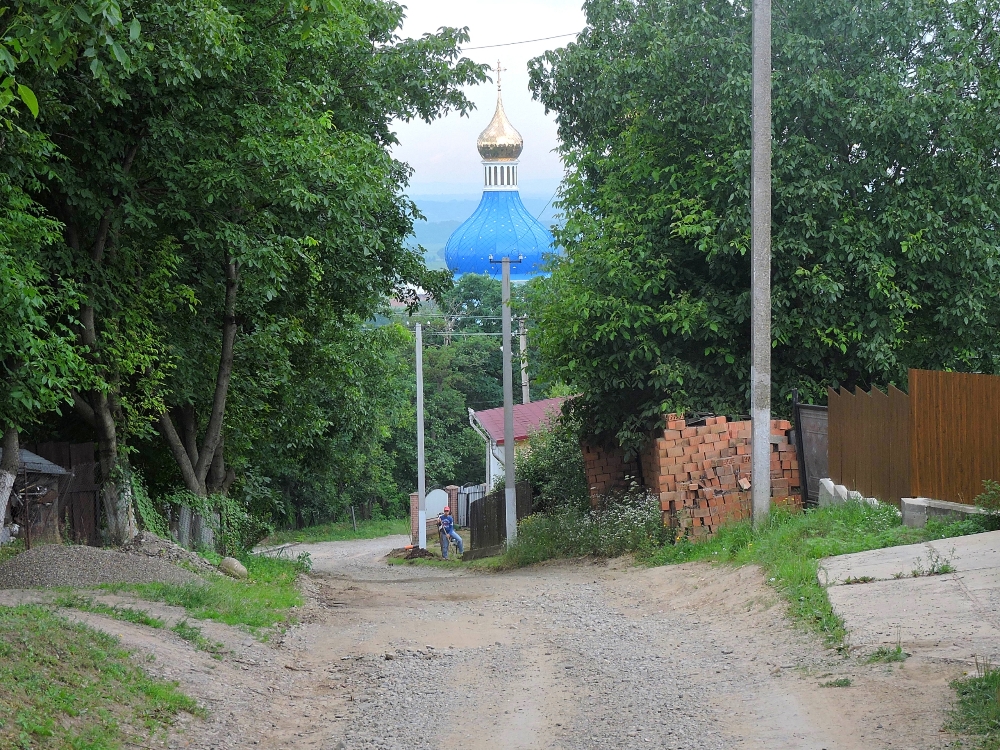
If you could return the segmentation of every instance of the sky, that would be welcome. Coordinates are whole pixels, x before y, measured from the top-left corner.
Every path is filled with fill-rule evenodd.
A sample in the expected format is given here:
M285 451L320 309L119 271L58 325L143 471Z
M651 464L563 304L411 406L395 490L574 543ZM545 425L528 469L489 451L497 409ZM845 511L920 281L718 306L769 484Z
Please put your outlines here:
M415 168L408 194L419 202L420 198L452 199L478 197L482 190L481 160L476 148L476 138L492 118L496 104L495 72L490 74L494 82L468 88L465 93L477 106L466 119L453 113L428 125L422 122L397 123L396 131L400 142L393 152L396 157ZM465 48L516 42L578 32L586 25L580 0L403 0L408 10L401 35L414 38L444 26L469 27L471 39ZM519 166L519 187L523 196L548 198L556 190L562 175L561 161L556 153L557 137L554 114L546 115L542 104L532 99L528 87L528 60L572 40L571 35L560 39L479 50L468 49L463 53L474 61L495 66L498 58L502 61L503 102L508 117L526 141Z

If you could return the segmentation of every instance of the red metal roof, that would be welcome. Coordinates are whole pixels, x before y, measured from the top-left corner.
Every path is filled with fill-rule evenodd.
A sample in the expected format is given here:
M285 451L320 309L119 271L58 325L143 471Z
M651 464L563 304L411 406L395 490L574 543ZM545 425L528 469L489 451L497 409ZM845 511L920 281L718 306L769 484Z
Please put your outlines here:
M547 399L526 404L516 404L513 408L515 442L525 439L534 431L546 426L560 415L562 403L567 399L560 397ZM498 445L504 445L504 426L503 407L475 412L475 417L485 430L493 441Z

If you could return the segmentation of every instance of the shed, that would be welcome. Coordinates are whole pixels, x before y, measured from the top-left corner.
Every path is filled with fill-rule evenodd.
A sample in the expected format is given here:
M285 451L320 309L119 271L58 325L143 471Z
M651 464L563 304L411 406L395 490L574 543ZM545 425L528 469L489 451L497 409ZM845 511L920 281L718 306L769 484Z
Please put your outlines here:
M55 542L61 541L58 525L60 491L65 488L72 473L62 467L25 449L20 449L18 471L5 518L0 520L0 529L18 527L17 534L23 537L29 544L34 541ZM4 453L0 450L0 460ZM0 537L5 536L0 530Z
M502 407L492 409L479 411L469 410L470 423L486 443L486 476L487 490L491 491L497 478L504 474L504 411ZM559 417L565 398L559 397L521 404L514 405L513 412L515 449L526 443L531 434L547 427Z

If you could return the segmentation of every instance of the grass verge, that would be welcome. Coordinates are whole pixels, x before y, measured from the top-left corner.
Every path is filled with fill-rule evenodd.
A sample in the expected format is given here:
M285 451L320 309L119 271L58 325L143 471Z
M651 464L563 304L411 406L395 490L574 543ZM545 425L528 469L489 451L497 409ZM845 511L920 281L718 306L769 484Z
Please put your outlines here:
M224 645L219 642L212 641L203 636L201 628L197 626L192 625L185 619L176 624L170 629L182 639L191 643L193 647L199 650L208 652L213 658L221 659L224 654L228 652Z
M410 522L408 518L390 519L359 521L356 532L350 522L327 523L296 530L279 531L262 541L260 546L271 546L293 542L300 542L304 543L376 538L393 535L405 535L410 533Z
M818 562L821 558L980 532L985 529L976 518L948 523L929 522L925 528L903 527L898 511L890 505L873 506L862 502L850 502L841 505L795 513L777 509L772 512L767 523L756 529L748 522L726 526L708 541L693 543L683 539L676 544L664 547L651 555L648 561L655 566L699 560L721 561L738 565L756 564L762 567L771 583L788 600L790 616L823 635L830 646L842 647L846 632L842 620L834 613L825 589L817 579Z
M958 701L952 712L951 720L946 728L957 733L977 738L979 750L1000 750L1000 669L994 668L988 660L976 660L976 675L954 681L951 686L956 690Z
M148 678L112 636L72 623L44 607L27 605L15 607L0 607L0 747L48 750L52 748L111 749L135 743L170 724L179 712L202 714L194 701L178 691L176 685Z
M74 609L103 615L118 620L158 629L164 626L164 621L149 614L145 611L128 607L113 606L102 603L74 592L68 592L58 595L52 602L55 606Z
M240 557L250 576L245 580L219 577L183 584L152 583L142 584L110 584L101 588L117 593L126 592L146 600L162 602L174 606L183 607L190 618L216 621L233 626L239 626L266 641L272 629L286 626L294 622L291 610L304 602L296 584L297 576L308 569L305 561L250 555Z

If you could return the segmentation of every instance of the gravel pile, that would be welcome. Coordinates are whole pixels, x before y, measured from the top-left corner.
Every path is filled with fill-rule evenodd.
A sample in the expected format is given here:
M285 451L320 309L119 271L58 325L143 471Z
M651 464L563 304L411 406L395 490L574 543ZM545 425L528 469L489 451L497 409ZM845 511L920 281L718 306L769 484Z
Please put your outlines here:
M113 583L140 583L159 582L180 584L200 580L198 576L165 560L85 546L55 545L43 545L22 553L0 565L0 589L21 589L51 587L84 587Z
M127 554L160 559L173 563L185 563L202 572L217 572L213 566L197 553L187 550L170 540L164 539L146 531L142 531L130 542L123 547L122 551Z

